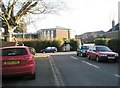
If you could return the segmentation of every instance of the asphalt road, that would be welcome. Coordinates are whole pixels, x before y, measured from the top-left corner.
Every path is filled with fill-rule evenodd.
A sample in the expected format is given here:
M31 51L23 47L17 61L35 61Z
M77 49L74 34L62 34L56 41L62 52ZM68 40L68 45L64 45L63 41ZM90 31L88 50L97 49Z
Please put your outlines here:
M40 57L39 59L39 56L36 60L36 66L37 64L36 69L36 79L34 80L30 80L25 77L21 77L7 78L3 78L2 81L2 87L13 86L55 86L55 83L53 74L52 69L50 65L49 58L47 57Z
M51 56L55 64L59 71L62 76L63 81L66 86L118 86L120 82L119 79L120 79L120 75L118 74L119 72L118 68L120 65L118 63L120 62L97 62L93 60L89 60L85 57L77 57L75 52L71 53L73 54L66 54L62 53L64 54L53 55Z
M120 82L120 76L119 72L118 67L120 67L119 62L97 62L93 60L89 60L85 57L78 57L75 52L63 52L59 53L55 53L41 54L36 55L38 56L36 60L37 65L36 74L37 78L34 80L28 80L24 78L14 78L8 79L8 78L1 80L3 81L2 84L4 86L60 86L85 86L93 88L91 87L95 86L109 86L109 88L111 87L118 86Z

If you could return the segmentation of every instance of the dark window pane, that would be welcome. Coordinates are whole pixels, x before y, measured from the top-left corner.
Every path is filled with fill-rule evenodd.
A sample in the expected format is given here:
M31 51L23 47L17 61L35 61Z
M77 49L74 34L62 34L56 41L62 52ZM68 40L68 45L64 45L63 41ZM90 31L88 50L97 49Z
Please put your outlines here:
M27 53L26 49L24 48L5 48L7 49L2 49L2 54L0 56L2 55L3 56L13 56L26 55Z
M101 51L105 52L109 51L107 52L112 51L107 47L96 47L97 51Z

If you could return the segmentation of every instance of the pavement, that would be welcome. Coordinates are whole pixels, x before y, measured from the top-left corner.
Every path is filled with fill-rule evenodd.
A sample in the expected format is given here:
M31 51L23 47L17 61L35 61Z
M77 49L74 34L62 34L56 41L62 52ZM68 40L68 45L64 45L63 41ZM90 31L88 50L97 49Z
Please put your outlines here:
M64 53L62 52L58 52L54 53L37 53L35 54L35 58L39 58L39 57L43 58L48 57L51 55L60 55ZM69 51L71 52L66 52L63 54L73 54L74 53L75 54L77 52L73 51Z

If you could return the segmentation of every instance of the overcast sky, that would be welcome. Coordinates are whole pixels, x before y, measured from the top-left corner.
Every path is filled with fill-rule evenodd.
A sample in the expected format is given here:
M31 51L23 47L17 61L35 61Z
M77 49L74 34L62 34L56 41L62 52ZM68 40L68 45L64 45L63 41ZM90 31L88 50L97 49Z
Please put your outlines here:
M63 0L66 2L69 9L63 11L58 15L55 14L42 16L42 15L36 17L36 19L39 19L33 24L28 26L28 32L35 32L40 29L49 28L53 28L57 26L62 26L60 27L68 28L72 29L75 33L75 34L79 34L77 35L87 32L98 31L102 30L104 31L108 31L112 26L112 21L114 18L116 25L118 22L118 1L120 1L120 0Z

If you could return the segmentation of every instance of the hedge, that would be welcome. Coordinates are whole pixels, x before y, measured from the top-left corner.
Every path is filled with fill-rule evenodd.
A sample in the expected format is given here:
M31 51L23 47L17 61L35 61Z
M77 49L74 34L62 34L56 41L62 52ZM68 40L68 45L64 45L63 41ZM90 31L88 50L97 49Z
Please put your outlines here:
M108 45L107 46L109 47L114 51L118 53L119 53L120 56L120 39L112 39L108 41Z
M54 40L38 40L28 41L18 42L19 45L23 45L24 44L26 46L35 48L35 49L37 53L40 53L41 50L47 47L51 47L49 46L54 47L55 47L59 50L57 51L62 51L63 45L64 47L64 41L66 41L61 39L58 39ZM69 45L70 43L71 49L71 51L76 51L78 46L80 45L80 41L75 39L69 39L67 40L66 40ZM5 45L1 47L8 46L13 46L16 44L12 42L13 43L8 42L4 42L3 45Z
M120 56L120 39L115 39L103 38L99 38L95 40L95 45L103 45L107 46L113 51L119 53Z
M34 41L25 41L23 42L25 46L27 46L32 47L36 49L36 53L37 51L38 53L43 49L47 47L51 47L49 46L54 47L55 47L59 50L57 51L61 51L61 46L63 42L59 40L38 40Z
M2 47L15 46L15 42L1 42L0 45L0 49Z
M70 38L69 43L71 47L71 51L76 51L78 47L80 44L80 40L75 39L71 39Z
M95 39L95 45L103 45L107 46L108 42L110 39L111 38L99 38Z

